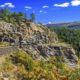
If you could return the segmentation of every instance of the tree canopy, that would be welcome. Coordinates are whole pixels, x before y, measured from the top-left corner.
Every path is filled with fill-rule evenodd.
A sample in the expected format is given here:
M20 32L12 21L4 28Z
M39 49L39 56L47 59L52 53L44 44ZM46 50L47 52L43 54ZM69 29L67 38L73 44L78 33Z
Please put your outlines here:
M54 28L53 30L56 32L59 38L62 42L67 42L67 43L72 45L76 51L77 52L77 56L80 57L80 28Z
M19 24L20 24L21 21L29 21L27 20L34 22L35 20L35 14L33 13L30 14L31 18L30 16L30 19L27 19L27 14L22 12L12 12L8 9L7 8L3 8L1 9L0 10L0 19L10 23L15 23L15 22Z

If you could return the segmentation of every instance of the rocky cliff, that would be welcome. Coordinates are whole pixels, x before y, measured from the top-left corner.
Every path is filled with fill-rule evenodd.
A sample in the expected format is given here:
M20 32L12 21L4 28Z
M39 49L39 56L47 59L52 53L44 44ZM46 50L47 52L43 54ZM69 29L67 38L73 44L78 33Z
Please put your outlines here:
M65 44L67 46L61 45L59 45L60 41L59 43L58 38L56 34L46 27L41 25L30 22L26 22L26 23L23 22L19 25L21 26L10 24L12 23L7 23L3 21L0 21L0 34L1 38L0 39L3 39L4 38L5 40L6 36L9 40L10 37L14 39L15 41L14 45L18 43L18 41L17 41L19 36L22 36L23 40L22 49L31 55L33 59L46 59L46 60L51 57L62 57L63 59L63 61L73 63L77 63L78 58L77 57L75 54L75 52L72 47L69 46Z

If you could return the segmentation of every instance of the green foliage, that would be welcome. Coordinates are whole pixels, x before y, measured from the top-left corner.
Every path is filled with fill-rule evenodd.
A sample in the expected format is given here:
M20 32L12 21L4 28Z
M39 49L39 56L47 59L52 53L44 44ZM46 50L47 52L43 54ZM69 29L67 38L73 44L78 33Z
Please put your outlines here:
M26 21L24 22L28 21L26 13L20 12L12 12L8 9L7 8L3 8L1 9L0 10L0 19L10 23L17 24L20 26L20 23ZM35 14L33 13L31 13L30 17L31 15L31 21L34 22L35 20Z
M7 8L3 8L5 9L1 9L0 12L0 18L3 20L8 21L6 22L10 21L11 13Z
M25 13L20 12L16 13L15 11L13 14L12 12L12 17L14 18L15 22L16 22L20 25L21 20L22 21L24 14Z
M64 59L59 57L55 58L57 57L53 57L49 59L47 60L49 61L43 60L45 59L41 60L34 60L25 52L21 50L17 51L19 52L12 54L8 59L7 57L4 63L3 62L1 67L0 65L0 71L7 73L8 73L9 76L13 75L12 76L14 77L10 77L10 80L14 80L12 79L17 80L79 80L80 78L80 69L78 68L74 68L74 69L69 67L69 66L64 63L62 63L63 60Z
M76 71L71 72L69 76L69 80L79 80L80 78L80 68L78 69L74 70Z
M21 50L18 51L18 52L11 55L11 60L16 66L17 64L18 70L16 71L19 71L15 73L18 74L17 78L18 80L22 79L31 80L39 80L43 79L48 80L56 80L56 79L53 74L52 76L52 72L49 72L53 70L52 69L53 65L49 65L52 64L48 62L43 60L39 61L36 61L31 58L27 53Z
M12 54L12 59L15 63L24 65L26 69L30 71L31 70L33 69L34 65L34 63L31 57L26 53L21 50L18 51L18 52L13 55Z
M1 67L0 65L0 73L1 71L4 72L9 72L13 70L14 66L9 58L5 58L4 62L3 62Z
M67 42L67 43L72 45L76 51L78 58L80 55L80 29L78 28L55 28L51 30L54 30L58 35L59 39L63 42Z

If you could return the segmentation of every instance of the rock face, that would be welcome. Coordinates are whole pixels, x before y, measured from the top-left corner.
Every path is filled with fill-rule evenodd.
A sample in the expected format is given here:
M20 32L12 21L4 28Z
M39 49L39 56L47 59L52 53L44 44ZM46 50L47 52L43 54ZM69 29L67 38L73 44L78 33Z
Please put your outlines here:
M23 37L23 42L25 42L25 45L24 43L22 49L24 50L31 55L33 59L40 59L44 58L42 59L47 59L54 56L57 57L63 57L65 62L76 63L77 63L77 56L75 55L75 51L73 50L74 49L68 46L64 47L66 46L62 46L57 43L59 43L57 35L56 36L55 32L52 31L46 27L41 25L30 22L23 23L22 21L21 26L17 26L10 23L8 23L1 21L0 24L0 36L2 36L0 39L2 38L4 38L2 37L7 38L5 37L4 36L7 36L9 38L11 37L12 38L17 42L15 42L17 45L18 41L18 37L21 36ZM6 34L4 35L3 37L3 32L4 33ZM52 45L52 44L56 44L57 45Z
M25 51L31 55L33 59L47 59L53 57L57 57L61 58L59 57L63 58L63 61L69 63L67 62L73 63L77 63L78 58L77 57L75 54L75 50L74 52L73 48L69 47L61 46L56 45L58 46L52 45L34 45L32 46L28 46L25 48L23 48Z
M27 43L34 44L39 43L37 44L42 43L52 43L50 42L55 43L58 41L57 35L53 32L49 31L51 30L49 29L44 26L35 24L31 22L26 22L26 25L25 23L21 23L21 26L17 26L10 23L7 23L3 21L1 21L0 24L0 37L4 32L5 34L5 35L9 37L14 37L12 38L16 39L21 35L23 37L23 41L24 39Z
M24 34L23 32L24 37L24 41L25 39L28 43L32 44L30 43L34 44L38 44L36 43L40 44L39 43L45 44L46 42L47 44L52 42L55 43L58 41L57 35L53 32L52 32L47 28L45 26L39 25L32 23L28 23L27 28L25 24L22 24L22 26L24 26L26 31L25 32Z
M4 33L8 34L9 32L13 32L15 27L13 27L15 26L10 23L4 22L5 21L0 21L0 34Z

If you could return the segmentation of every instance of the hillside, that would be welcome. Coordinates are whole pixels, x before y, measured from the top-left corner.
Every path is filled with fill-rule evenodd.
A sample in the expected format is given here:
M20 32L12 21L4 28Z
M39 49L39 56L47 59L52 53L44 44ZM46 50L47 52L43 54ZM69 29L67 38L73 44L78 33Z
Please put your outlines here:
M65 42L72 45L76 51L77 56L80 57L80 28L54 28L51 30L55 31L61 41Z
M67 80L67 77L69 80L74 79L70 76L74 76L71 74L73 73L77 74L77 72L75 73L75 71L79 70L79 62L78 58L75 53L75 50L68 44L60 42L58 38L56 33L53 31L52 31L46 27L41 25L36 24L32 22L27 21L26 23L22 22L21 21L20 25L21 26L17 25L3 21L0 21L0 42L1 40L0 47L0 52L1 58L4 60L1 63L2 67L0 67L1 76L0 78L6 80L4 79L17 80L35 80L43 80L41 79L48 80L65 80L63 79ZM23 38L21 46L21 48L19 48L19 37L21 36ZM13 41L9 47L9 45L10 41L9 41L10 39L13 40ZM78 74L75 78L79 78ZM69 69L71 69L71 72L69 72ZM75 69L74 73L73 70L73 69ZM69 74L69 75L66 74L70 73ZM64 74L65 72L65 76ZM8 45L5 45L6 44ZM4 57L5 56L7 57Z
M62 27L71 28L80 28L80 22L68 22L64 23L56 23L48 24L45 26L52 28L58 28Z
M74 56L72 57L70 57L71 60L72 58L74 61L74 63L77 59L74 57L77 56L73 54L76 54L75 53L75 50L73 53L72 49L73 48L69 46L69 45L60 43L58 40L58 38L55 32L49 31L51 30L46 27L41 25L38 25L34 23L30 22L26 22L26 24L24 23L19 24L21 25L19 28L19 26L12 25L14 24L7 23L3 21L4 22L0 22L1 27L0 25L1 34L5 33L4 37L3 35L1 35L4 40L3 40L4 42L9 40L6 39L10 39L10 38L15 41L14 44L14 45L19 44L18 40L19 41L18 37L19 39L19 36L22 36L23 40L23 42L26 42L22 44L22 49L29 52L30 55L35 59L43 57L44 59L47 58L54 56L62 56L67 59L64 60L68 60L69 59L68 55L69 57L70 53L72 55L70 56L74 55ZM65 53L64 51L63 53L63 50L67 52ZM15 30L15 31L13 30L14 28ZM18 30L19 29L21 30L18 31ZM70 60L69 60L70 62L72 61ZM18 26L18 28L17 30L17 28ZM64 56L63 54L64 53Z
M10 11L6 9L2 9L1 11L0 9L0 16L1 14L0 23L0 60L0 80L79 80L80 78L80 61L76 54L75 50L73 48L70 44L65 43L59 39L57 35L54 31L55 30L51 30L45 26L38 24L34 22L34 15L33 13L31 19L27 19L23 13L21 12L18 13L14 12L10 12Z

